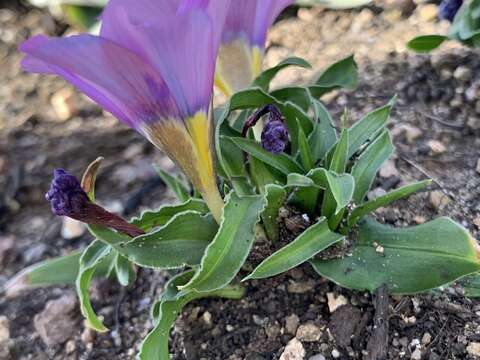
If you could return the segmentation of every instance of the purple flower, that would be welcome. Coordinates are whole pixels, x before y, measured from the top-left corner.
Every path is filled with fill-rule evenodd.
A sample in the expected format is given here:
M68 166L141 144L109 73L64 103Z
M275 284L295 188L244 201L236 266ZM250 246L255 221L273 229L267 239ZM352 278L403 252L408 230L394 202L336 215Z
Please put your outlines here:
M202 194L214 214L218 219L223 204L217 188L213 160L213 150L211 138L211 126L208 114L212 95L215 63L224 23L230 0L111 0L103 12L100 37L85 34L63 38L49 38L45 36L36 36L23 43L20 48L26 55L21 66L28 71L58 75L70 82L120 120L143 134L155 145L173 159Z
M277 154L284 152L289 140L288 131L283 121L279 120L270 120L264 127L261 136L261 140L263 148L268 151L272 153ZM272 118L272 116L269 117Z
M268 29L284 8L293 3L293 0L236 0L231 2L230 7L222 34L222 43L217 61L215 84L219 90L228 96L251 85L252 81L260 74L262 65L265 42Z
M50 189L46 194L46 199L50 202L52 211L56 216L66 216L91 225L97 225L112 228L129 236L134 237L144 234L142 230L127 222L122 218L115 214L109 212L91 201L81 186L79 180L62 169L55 169L53 178Z
M463 0L443 0L440 5L439 8L439 18L447 20L451 22L454 20L455 16L462 5L463 4Z

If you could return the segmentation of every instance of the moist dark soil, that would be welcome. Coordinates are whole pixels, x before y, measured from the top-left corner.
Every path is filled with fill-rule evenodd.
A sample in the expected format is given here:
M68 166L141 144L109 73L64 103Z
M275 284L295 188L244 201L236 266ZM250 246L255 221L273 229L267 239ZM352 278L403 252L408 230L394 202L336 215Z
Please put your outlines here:
M380 174L373 188L377 192L390 189L411 181L432 177L434 181L432 188L376 212L378 220L397 226L414 225L442 215L450 216L466 227L478 238L480 181L477 163L480 157L480 60L478 51L448 45L432 55L418 56L404 51L404 43L414 35L444 32L446 25L431 15L433 3L417 7L412 14L402 15L398 9L378 6L352 11L325 11L320 8L300 9L295 16L281 21L272 29L266 63L270 66L288 54L306 57L317 71L355 50L360 69L360 82L356 91L340 91L325 99L327 106L337 120L347 107L350 121L357 121L362 114L386 103L396 93L397 102L389 125L396 147L389 169ZM0 286L21 269L38 261L85 247L92 239L86 234L69 240L61 236L62 219L53 217L44 198L54 167L62 167L79 176L89 163L100 155L106 157L98 182L97 196L103 204L126 216L136 214L142 209L173 201L173 197L154 173L150 163L156 163L165 169L173 169L172 164L139 135L120 124L60 79L23 73L19 69L20 55L16 47L23 39L38 33L57 35L72 31L45 11L35 10L9 1L0 3L0 189ZM188 305L176 323L171 336L172 359L242 359L255 360L279 359L286 345L296 336L306 350L305 359L368 359L367 344L374 330L374 308L371 294L345 290L317 276L308 264L271 279L247 282L247 295L241 300L205 299ZM0 316L6 316L10 330L9 355L10 359L134 359L140 342L152 326L148 309L158 297L171 273L141 269L135 283L127 289L106 281L96 281L93 287L93 305L111 331L97 335L86 332L79 310L72 317L78 328L69 340L47 346L36 331L33 318L43 310L47 302L71 293L70 287L39 288L10 299L0 295ZM389 338L387 359L476 359L475 343L480 343L480 302L464 298L462 286L453 285L418 296L394 296L389 299ZM290 68L279 76L276 85L303 82L314 75ZM296 333L292 321L315 330L308 338ZM62 116L54 97L66 98L68 116ZM260 246L252 255L256 260L263 255ZM335 300L343 305L332 311ZM445 196L438 205L438 191Z

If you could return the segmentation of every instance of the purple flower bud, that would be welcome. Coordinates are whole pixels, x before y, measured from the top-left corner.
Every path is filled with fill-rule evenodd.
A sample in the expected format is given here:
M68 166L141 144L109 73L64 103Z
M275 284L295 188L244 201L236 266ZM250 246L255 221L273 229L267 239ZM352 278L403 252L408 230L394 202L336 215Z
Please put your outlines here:
M69 174L63 169L54 169L54 177L49 190L46 194L46 199L50 202L52 211L56 216L67 216L71 217L84 211L84 209L89 201L88 197L82 188L79 181L73 176Z
M273 113L271 113L270 120L265 126L262 132L261 137L262 145L264 149L272 153L277 154L283 152L285 149L289 140L287 128L280 118L280 120L277 119L273 120L271 119L275 117Z
M52 211L56 216L67 216L76 220L92 225L97 225L112 228L129 236L134 237L144 234L143 230L129 223L119 216L109 212L100 206L90 201L86 193L78 180L63 169L55 169L53 178L50 189L46 194L46 199L50 202Z
M458 11L462 5L463 4L463 0L443 0L439 7L439 18L447 20L451 22L453 21Z

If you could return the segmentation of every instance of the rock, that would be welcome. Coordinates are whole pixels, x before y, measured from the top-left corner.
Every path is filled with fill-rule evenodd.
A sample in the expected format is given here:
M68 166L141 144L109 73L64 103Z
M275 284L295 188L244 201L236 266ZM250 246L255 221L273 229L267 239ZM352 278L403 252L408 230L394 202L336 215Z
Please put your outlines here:
M399 176L399 172L393 160L388 160L384 162L379 171L379 175L384 178L389 178L393 176Z
M289 341L280 357L280 360L303 360L304 358L306 353L304 348L302 344L298 339L294 338L293 339Z
M7 317L5 316L0 316L0 344L3 343L4 343L11 339L10 338L9 321Z
M418 349L416 349L412 352L411 359L414 360L421 360L422 356L422 354L420 350L420 349L416 348Z
M317 354L315 355L310 357L308 360L326 360L326 358L321 354Z
M480 357L480 343L478 342L472 342L470 343L469 343L466 349L468 354L469 354L476 357Z
M430 193L429 198L429 202L433 209L437 210L441 210L447 205L450 203L450 199L446 194L439 190L435 190Z
M427 345L431 342L432 338L432 335L428 332L424 334L421 340L422 345Z
M81 341L86 345L90 343L93 343L95 337L95 333L92 329L88 328L85 328L81 335Z
M13 259L14 253L14 248L15 238L12 236L1 236L0 239L0 268L1 268L8 265Z
M328 326L329 331L335 340L335 343L341 348L347 348L351 343L352 338L356 331L362 320L362 312L357 308L353 306L349 305L343 305L336 310L331 316Z
M348 304L348 300L342 295L337 296L336 298L335 294L330 292L331 293L327 293L327 297L328 305L330 313L332 313L338 308L343 305L344 305Z
M465 82L471 79L472 77L472 70L467 67L463 66L460 66L456 68L453 74L454 78L460 81Z
M22 255L25 262L25 263L29 264L37 262L40 260L47 249L47 245L43 243L38 243L31 246L24 251Z
M229 324L226 325L226 330L227 332L231 332L234 331L235 328L233 328L235 327Z
M312 323L308 323L299 326L296 333L296 338L302 341L307 342L314 342L318 341L321 337L322 333L321 329L319 327Z
M395 137L402 134L405 134L405 138L407 143L412 145L415 141L417 139L423 134L422 130L417 127L410 125L406 124L402 124L402 125L395 127L391 132L393 137Z
M425 217L420 215L416 215L413 219L415 223L420 224L422 224L426 222L426 218Z
M71 87L67 87L60 90L53 94L50 101L55 113L59 120L64 121L69 119L77 112L77 108L76 108L74 95L75 95L74 91Z
M300 321L298 316L296 314L292 314L285 318L285 330L287 334L295 335Z
M447 149L445 145L439 141L435 140L431 140L426 144L429 146L431 155L439 155L445 153Z
M265 332L267 336L270 340L274 340L279 336L281 332L281 328L277 321L273 321L275 322L270 322L265 328Z
M418 15L421 20L425 22L428 22L433 20L436 19L437 15L437 6L434 4L424 4L426 5L422 5L417 8Z
M65 346L65 351L67 354L71 354L76 351L76 344L74 340L68 340Z
M314 282L310 280L306 280L308 281L292 281L288 284L287 291L287 292L292 293L298 294L302 294L312 290L314 287Z
M476 130L480 129L480 118L477 116L469 116L467 120L467 125L472 129Z
M84 224L76 220L72 219L68 217L64 217L63 220L61 231L61 235L63 238L68 240L77 238L83 235L84 234L86 229Z
M386 190L380 187L378 187L373 190L368 192L367 195L367 199L369 200L373 200L386 194L387 194Z
M342 355L340 353L337 349L333 349L331 353L333 358L337 359L338 358Z
M478 228L480 229L480 217L478 217L473 220L473 224Z
M55 300L48 301L43 311L34 317L34 325L36 330L46 345L51 346L61 344L65 342L72 337L76 330L77 321L76 317L77 299L74 294L69 293Z
M204 323L207 328L211 328L213 326L212 315L210 312L207 311L206 310L202 316L202 319Z
M475 112L478 114L480 114L480 100L478 100L477 102L476 100L475 107Z

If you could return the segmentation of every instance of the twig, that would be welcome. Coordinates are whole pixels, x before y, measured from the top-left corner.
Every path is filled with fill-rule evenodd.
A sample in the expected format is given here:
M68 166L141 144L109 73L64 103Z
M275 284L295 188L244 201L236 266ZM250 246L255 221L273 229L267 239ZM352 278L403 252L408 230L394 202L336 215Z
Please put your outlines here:
M368 355L366 360L383 360L387 359L388 351L388 342L389 320L389 299L386 286L383 285L375 291L374 300L375 311L373 332L368 342L367 347Z
M449 123L442 119L438 117L424 112L420 110L416 110L416 112L424 117L437 122L445 126L459 130L459 129L463 129L465 127L462 125Z

